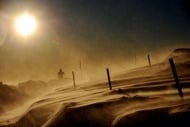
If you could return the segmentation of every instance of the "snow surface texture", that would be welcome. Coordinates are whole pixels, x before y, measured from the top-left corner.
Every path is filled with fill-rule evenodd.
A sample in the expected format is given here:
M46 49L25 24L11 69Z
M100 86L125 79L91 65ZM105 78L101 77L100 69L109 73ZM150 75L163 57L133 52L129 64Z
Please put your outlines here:
M111 92L108 87L107 81L103 81L98 83L93 83L91 82L83 84L77 84L77 88L72 88L72 81L58 81L54 80L49 82L35 81L31 81L20 83L17 87L13 87L0 83L0 126L5 127L143 127L141 126L148 127L189 127L190 109L190 49L176 49L171 54L164 62L153 65L134 69L128 72L112 77L112 83L113 89ZM171 56L173 58L175 63L181 84L183 88L184 98L180 98L178 94L168 60Z

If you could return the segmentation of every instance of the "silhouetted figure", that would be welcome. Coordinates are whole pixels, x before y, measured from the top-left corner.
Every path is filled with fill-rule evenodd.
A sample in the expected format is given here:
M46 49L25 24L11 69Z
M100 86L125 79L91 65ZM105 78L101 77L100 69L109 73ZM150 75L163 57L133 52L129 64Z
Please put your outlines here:
M62 70L61 68L57 74L58 75L58 79L63 79L64 72Z

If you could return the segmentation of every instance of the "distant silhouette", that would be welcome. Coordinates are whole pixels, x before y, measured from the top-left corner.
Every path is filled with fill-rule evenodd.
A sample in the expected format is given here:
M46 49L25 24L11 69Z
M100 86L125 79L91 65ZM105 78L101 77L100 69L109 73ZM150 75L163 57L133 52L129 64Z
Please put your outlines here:
M64 72L63 72L61 68L57 74L58 78L59 79L63 79Z

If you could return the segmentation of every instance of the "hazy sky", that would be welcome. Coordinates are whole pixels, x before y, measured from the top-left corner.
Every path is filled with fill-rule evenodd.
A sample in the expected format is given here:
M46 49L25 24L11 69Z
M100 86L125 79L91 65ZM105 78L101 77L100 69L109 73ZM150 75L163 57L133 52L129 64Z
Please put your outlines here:
M190 47L190 13L189 9L190 5L188 0L0 0L0 72L1 80L10 80L21 79L20 74L24 74L26 78L38 78L56 75L57 70L61 67L69 73L70 70L77 70L81 61L84 68L88 69L91 68L87 66L103 68L107 66L113 67L118 66L117 69L127 69L133 65L146 61L146 55L151 54L155 62L158 62L157 58L163 58L162 54L167 55L172 49L180 47ZM14 31L13 24L14 18L26 11L35 16L38 22L38 28L36 33L30 37L26 38L21 37Z

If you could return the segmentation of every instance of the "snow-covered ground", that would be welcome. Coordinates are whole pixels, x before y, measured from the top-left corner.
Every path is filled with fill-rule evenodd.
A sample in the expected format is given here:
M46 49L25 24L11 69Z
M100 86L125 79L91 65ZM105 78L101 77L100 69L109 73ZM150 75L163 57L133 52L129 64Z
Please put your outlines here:
M113 90L109 90L108 85L106 80L99 82L92 82L77 84L77 88L72 88L72 81L52 81L48 83L40 81L29 81L18 85L18 87L11 88L6 85L1 84L0 91L0 126L5 127L143 127L141 126L150 127L188 127L190 115L190 49L176 49L162 63L155 64L155 65L138 68L132 70L112 77L112 82ZM180 98L178 94L168 60L171 56L174 59L181 84L183 88L184 97ZM17 91L10 95L9 91ZM1 100L6 99L6 103ZM9 93L9 97L5 95Z

